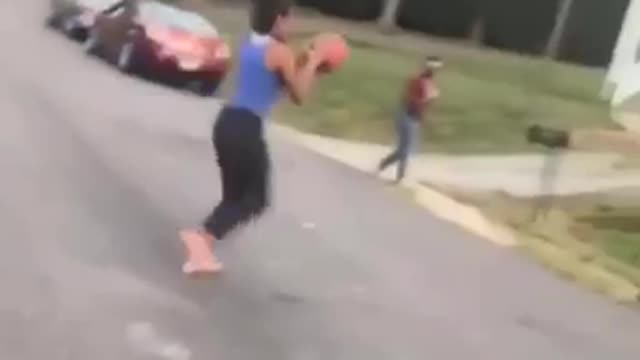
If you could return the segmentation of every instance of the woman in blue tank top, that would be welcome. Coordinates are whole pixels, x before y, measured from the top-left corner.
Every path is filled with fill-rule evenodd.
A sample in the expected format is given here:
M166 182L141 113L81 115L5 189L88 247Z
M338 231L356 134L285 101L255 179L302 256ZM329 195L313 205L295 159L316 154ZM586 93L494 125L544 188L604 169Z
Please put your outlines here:
M229 102L223 107L214 126L213 139L221 174L223 198L205 220L202 229L182 231L180 235L188 256L182 270L188 274L210 274L222 271L222 265L213 252L215 241L223 239L234 228L261 214L268 207L269 197L270 159L264 136L264 124L283 93L287 93L293 102L300 104L310 91L321 63L320 57L315 50L310 49L304 54L306 61L298 67L294 51L284 43L289 28L290 3L286 0L255 0L251 18L252 31L240 48L236 91Z

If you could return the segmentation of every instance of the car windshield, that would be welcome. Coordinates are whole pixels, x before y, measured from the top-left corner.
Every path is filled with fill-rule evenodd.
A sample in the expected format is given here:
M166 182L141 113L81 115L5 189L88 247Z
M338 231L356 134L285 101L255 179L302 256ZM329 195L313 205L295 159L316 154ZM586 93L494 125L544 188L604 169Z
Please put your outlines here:
M143 23L160 24L188 31L200 35L218 37L217 29L208 21L197 13L190 12L169 6L154 2L145 2L140 5L139 12L140 18Z
M120 0L79 0L78 3L79 4L88 8L102 10L107 8L119 1Z

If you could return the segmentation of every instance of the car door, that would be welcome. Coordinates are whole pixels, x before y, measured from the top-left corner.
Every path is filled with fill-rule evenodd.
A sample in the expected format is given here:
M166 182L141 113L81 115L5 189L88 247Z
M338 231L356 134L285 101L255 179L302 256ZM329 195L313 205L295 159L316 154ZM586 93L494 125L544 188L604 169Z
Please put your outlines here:
M122 47L127 41L129 31L134 27L136 19L138 15L138 6L137 1L126 1L124 5L112 13L105 16L100 24L99 35L101 40L101 44L107 58L113 61L117 58Z

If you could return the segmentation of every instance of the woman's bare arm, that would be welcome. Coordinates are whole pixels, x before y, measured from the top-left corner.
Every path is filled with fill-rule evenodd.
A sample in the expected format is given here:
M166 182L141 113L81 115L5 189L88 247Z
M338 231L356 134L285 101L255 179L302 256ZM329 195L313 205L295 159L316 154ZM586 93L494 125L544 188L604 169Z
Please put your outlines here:
M309 94L317 76L317 72L321 62L320 57L312 50L307 51L305 61L299 64L295 55L291 48L281 43L277 43L271 46L267 55L267 66L273 71L279 73L283 80L290 98L295 104L300 105L305 101Z

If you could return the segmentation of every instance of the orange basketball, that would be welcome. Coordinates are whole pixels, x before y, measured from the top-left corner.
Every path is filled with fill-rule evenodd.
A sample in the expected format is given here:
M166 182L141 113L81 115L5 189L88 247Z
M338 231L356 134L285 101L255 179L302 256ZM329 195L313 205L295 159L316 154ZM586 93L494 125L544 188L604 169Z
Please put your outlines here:
M350 52L348 45L344 37L338 34L332 33L323 33L316 36L313 41L313 45L322 55L324 60L322 66L323 69L327 71L335 71L348 59Z

